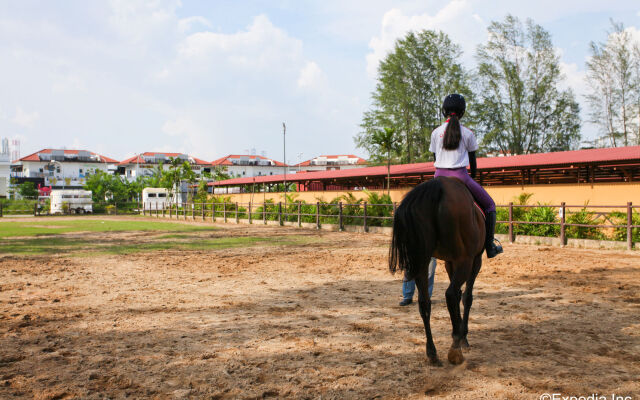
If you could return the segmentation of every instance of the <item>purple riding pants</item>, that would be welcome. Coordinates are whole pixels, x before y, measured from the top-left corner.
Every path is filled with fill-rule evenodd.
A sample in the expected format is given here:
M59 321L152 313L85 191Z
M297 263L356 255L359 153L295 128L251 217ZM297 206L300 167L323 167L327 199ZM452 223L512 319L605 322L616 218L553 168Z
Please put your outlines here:
M474 198L486 213L488 213L496 210L495 204L490 196L468 173L465 167L453 169L436 168L435 177L441 176L450 177L455 177L459 179L467 186Z

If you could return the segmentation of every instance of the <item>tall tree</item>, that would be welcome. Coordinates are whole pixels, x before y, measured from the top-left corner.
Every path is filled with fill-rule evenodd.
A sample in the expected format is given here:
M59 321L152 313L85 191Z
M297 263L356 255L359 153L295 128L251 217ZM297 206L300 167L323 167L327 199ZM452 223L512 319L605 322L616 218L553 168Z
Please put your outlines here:
M608 32L607 42L602 43L590 42L590 57L586 64L587 68L587 81L590 91L586 98L590 108L589 121L599 127L601 137L605 138L610 146L615 147L623 145L640 144L640 51L638 42L633 39L630 32L625 30L623 24L611 21L612 30Z
M387 194L390 195L390 169L391 165L392 153L397 150L397 146L395 140L395 129L388 127L384 127L383 129L375 132L371 140L373 145L377 147L380 154L386 153L387 159Z
M385 127L393 129L395 133L395 141L400 144L398 154L401 162L411 162L428 160L431 155L428 151L429 135L443 121L440 110L442 99L451 92L461 93L470 99L472 93L469 87L467 74L459 62L461 52L458 46L452 43L448 36L441 32L425 30L420 32L410 32L403 38L397 41L393 51L382 60L378 69L378 82L372 96L372 108L364 113L361 125L362 130L355 139L357 146L366 150L373 159L383 160L387 159L387 152L372 142L377 132L383 131Z
M478 102L478 116L477 132L482 135L481 143L485 152L494 151L512 154L524 154L551 151L568 150L577 146L580 138L580 127L579 106L571 90L561 90L562 76L559 65L559 58L552 45L550 34L530 19L523 25L518 18L509 15L503 22L492 22L488 29L489 37L487 43L479 46L476 57L479 63L476 75Z

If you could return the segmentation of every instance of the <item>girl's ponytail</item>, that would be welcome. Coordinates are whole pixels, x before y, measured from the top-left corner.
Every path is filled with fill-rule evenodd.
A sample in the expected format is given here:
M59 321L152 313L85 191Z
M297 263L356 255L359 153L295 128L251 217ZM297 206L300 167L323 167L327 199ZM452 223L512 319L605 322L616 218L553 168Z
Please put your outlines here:
M461 137L461 130L459 118L454 111L449 114L449 118L448 122L443 139L443 148L446 150L454 150L458 148L460 143Z

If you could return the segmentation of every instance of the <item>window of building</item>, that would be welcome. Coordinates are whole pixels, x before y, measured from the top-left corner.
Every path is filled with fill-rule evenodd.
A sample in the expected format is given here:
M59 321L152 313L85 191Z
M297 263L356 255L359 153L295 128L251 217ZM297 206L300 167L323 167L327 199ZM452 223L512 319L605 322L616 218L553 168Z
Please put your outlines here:
M56 173L60 173L60 167L56 167Z
M245 175L246 171L242 171L242 175Z
M79 173L83 173L83 169L81 167L79 170Z
M43 168L40 168L39 171L41 173L45 172L44 171Z

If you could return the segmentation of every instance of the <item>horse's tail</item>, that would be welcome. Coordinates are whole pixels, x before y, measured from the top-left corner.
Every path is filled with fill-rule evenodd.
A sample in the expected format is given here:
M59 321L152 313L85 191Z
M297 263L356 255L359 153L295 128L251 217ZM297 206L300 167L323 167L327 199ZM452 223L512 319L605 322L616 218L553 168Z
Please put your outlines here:
M398 269L405 272L406 276L411 279L430 261L431 253L435 247L437 238L435 237L438 206L442 196L443 188L441 179L432 179L417 186L406 195L397 209L394 216L393 231L389 259L389 269L394 274Z

